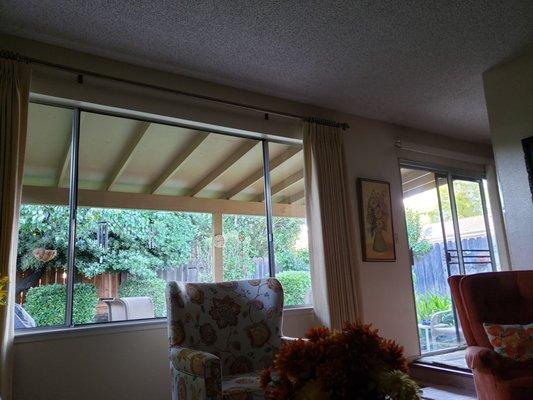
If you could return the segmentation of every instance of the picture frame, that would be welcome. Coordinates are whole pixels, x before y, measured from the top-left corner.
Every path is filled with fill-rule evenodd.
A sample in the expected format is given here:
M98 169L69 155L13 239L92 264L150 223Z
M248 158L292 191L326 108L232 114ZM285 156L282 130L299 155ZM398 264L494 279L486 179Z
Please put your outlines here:
M358 178L357 183L361 236L361 240L363 261L372 262L392 262L396 261L396 255L390 186L389 182L366 178Z
M521 140L522 144L528 177L529 184L533 202L533 135L527 138Z

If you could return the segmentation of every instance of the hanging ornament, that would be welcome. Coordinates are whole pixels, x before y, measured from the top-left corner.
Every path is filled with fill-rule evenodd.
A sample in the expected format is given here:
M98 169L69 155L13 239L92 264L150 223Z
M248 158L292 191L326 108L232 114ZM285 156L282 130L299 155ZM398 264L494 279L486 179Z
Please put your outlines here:
M35 248L32 253L35 258L39 261L44 263L53 260L57 255L57 250L49 250L42 248Z
M240 242L244 242L245 238L246 238L244 233L245 232L241 231L238 236L238 238Z
M219 235L215 235L213 239L213 243L216 248L223 248L225 243L225 239L223 235L217 234Z

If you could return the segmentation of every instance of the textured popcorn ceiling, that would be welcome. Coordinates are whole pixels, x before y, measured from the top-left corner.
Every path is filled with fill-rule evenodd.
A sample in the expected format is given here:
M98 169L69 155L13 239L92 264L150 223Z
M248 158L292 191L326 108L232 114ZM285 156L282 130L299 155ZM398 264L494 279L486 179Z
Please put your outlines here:
M255 91L448 135L481 141L489 141L487 114L485 108L481 75L483 71L521 50L533 40L533 0L421 1L189 1L98 1L0 0L0 31L138 64L159 68Z

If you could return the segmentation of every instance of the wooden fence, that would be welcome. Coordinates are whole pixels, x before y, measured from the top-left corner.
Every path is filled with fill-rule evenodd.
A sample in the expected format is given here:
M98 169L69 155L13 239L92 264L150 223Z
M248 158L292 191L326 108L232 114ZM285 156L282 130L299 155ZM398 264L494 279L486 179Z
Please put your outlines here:
M449 290L447 281L448 275L446 261L446 256L443 243L434 243L430 251L421 257L415 257L413 269L412 268L415 291L416 295L422 295L426 293L432 293L442 295L448 294ZM484 256L472 256L467 260L472 263L465 265L466 273L485 272L491 270L490 258L486 257L487 251ZM470 238L461 240L463 251L468 254L474 254L481 249L488 250L488 244L486 236ZM457 263L452 261L452 265L450 267L452 275L459 274L459 267ZM455 249L455 242L447 242L448 249Z

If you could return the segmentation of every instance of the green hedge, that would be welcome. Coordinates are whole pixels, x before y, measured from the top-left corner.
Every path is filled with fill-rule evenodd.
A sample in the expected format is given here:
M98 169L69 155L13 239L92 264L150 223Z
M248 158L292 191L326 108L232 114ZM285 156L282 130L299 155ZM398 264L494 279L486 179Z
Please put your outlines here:
M165 290L166 284L165 280L158 278L139 279L135 278L129 278L122 282L119 288L119 297L133 297L144 296L149 297L153 300L155 316L158 317L166 317L166 309Z
M24 307L27 312L32 316L38 326L46 326L63 325L65 317L66 297L65 285L59 284L50 284L32 288L28 290ZM74 324L81 324L93 322L98 301L96 288L92 284L79 283L74 285L73 314L73 320Z
M285 271L276 274L276 278L280 281L284 289L284 306L298 305L302 305L306 303L306 296L311 286L311 280L309 271Z

